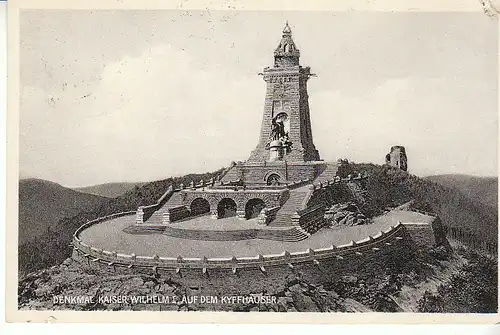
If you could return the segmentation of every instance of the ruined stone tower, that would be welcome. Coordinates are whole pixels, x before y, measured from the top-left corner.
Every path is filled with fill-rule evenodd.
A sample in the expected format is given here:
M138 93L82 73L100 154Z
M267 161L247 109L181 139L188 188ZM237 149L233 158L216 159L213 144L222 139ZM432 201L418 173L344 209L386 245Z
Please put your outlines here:
M391 149L390 153L387 154L385 158L385 163L392 166L400 169L404 171L408 171L408 167L406 151L404 146L392 146Z
M267 86L265 98L264 109L259 141L256 148L251 154L248 160L250 162L277 161L300 162L320 160L319 154L314 145L313 141L308 101L307 82L311 74L309 67L302 67L299 63L300 53L293 40L291 30L287 22L280 39L281 40L274 52L274 66L265 68L262 74Z

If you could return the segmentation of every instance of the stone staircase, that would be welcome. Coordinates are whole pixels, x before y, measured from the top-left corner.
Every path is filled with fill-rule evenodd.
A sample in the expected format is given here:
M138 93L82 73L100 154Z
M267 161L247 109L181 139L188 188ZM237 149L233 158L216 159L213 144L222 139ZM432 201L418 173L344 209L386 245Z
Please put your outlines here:
M321 182L322 183L333 180L336 176L337 174L338 168L337 164L333 163L327 163L327 165L325 169L322 173L315 178L314 182L317 183Z
M229 168L229 169L223 176L221 179L221 181L226 182L235 181L239 179L240 178L239 169L235 167L237 166L233 166Z
M174 192L176 193L173 193L170 199L158 210L154 212L148 220L144 222L144 224L149 225L160 225L162 224L163 214L165 210L165 209L173 207L181 206L182 204L182 200L179 192Z
M179 238L193 240L216 241L236 241L252 239L259 239L289 242L298 242L310 236L299 227L294 227L285 230L259 229L237 230L220 231L206 230L197 230L177 228L166 226L161 234Z
M277 227L289 226L292 224L291 220L291 216L297 212L298 210L302 209L302 205L305 198L310 192L309 188L310 184L308 184L301 187L294 189L290 190L289 198L281 207L278 211L274 220L268 226Z

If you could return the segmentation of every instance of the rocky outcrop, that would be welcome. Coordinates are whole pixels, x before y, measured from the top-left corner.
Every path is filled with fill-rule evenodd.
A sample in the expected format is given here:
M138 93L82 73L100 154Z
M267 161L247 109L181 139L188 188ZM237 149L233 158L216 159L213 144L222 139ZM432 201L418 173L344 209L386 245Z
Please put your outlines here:
M348 202L346 203L342 203L336 204L329 208L325 213L325 219L329 224L331 226L353 226L366 224L368 221L366 217L359 209L357 205L353 202Z
M212 287L206 283L184 283L176 276L160 276L156 274L141 274L99 273L70 259L65 260L62 264L30 274L19 281L18 290L18 306L20 310L77 310L81 311L104 310L202 311L263 311L286 312L387 312L417 311L417 303L432 282L434 286L445 283L453 273L462 271L463 261L450 268L456 257L450 254L442 260L431 253L420 250L413 258L401 263L395 262L379 273L345 273L333 279L317 283L307 280L305 274L300 271L293 270L275 285L247 290L243 293ZM273 298L273 303L245 302L219 303L203 303L199 300L193 302L193 297L203 297L231 295L238 296L238 294L248 294L252 296ZM175 301L166 302L136 301L112 301L108 298L133 297L175 297ZM58 300L64 297L84 297L80 302L62 302Z
M170 278L144 274L126 275L113 274L109 275L98 274L87 268L83 268L69 258L60 265L30 274L19 282L18 305L20 310L78 310L82 311L101 310L123 310L220 311L264 311L287 312L355 312L386 311L401 311L384 290L389 288L387 292L392 294L397 291L397 285L386 275L381 278L369 278L350 276L344 276L334 283L326 285L316 285L301 279L300 275L285 279L281 288L263 292L253 292L252 295L273 297L276 301L270 304L258 303L209 304L183 300L183 297L203 296L214 295L214 292L206 291L201 287L186 286ZM176 297L176 302L164 303L135 303L119 301L111 301L108 297L130 297L141 296ZM76 303L57 301L63 297L78 297L86 299Z

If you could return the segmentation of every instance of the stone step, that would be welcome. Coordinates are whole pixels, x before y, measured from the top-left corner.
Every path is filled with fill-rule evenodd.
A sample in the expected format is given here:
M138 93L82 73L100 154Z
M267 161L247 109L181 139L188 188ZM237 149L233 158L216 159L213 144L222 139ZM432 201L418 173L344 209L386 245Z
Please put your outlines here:
M307 238L308 235L295 227L287 230L261 230L257 232L252 230L244 231L227 231L223 232L219 231L218 232L212 231L201 231L186 229L172 228L167 226L163 232L163 234L173 237L192 240L230 241L243 240L256 238L261 239L290 242L296 242Z
M163 219L163 215L164 211L168 208L177 207L182 205L182 200L181 196L179 192L175 192L167 202L158 210L154 212L151 216L145 223L150 224L161 224Z
M293 213L279 213L281 214L277 214L276 218L270 223L270 226L277 227L290 226L292 223L291 216L292 218Z
M290 190L289 198L282 206L278 211L275 218L269 225L275 227L279 227L290 226L292 223L291 218L297 211L301 209L304 199L308 195L310 191L309 189L310 185L305 185L296 189Z
M238 169L234 167L232 167L224 176L222 179L223 182L234 181L239 179L240 178Z

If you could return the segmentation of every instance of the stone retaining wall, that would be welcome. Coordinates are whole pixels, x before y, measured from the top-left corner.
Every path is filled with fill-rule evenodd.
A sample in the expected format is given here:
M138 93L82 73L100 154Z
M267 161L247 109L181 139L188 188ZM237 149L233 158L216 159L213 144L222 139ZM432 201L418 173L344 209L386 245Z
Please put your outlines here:
M436 245L436 240L434 231L432 227L432 224L428 223L423 223L417 222L415 223L409 222L405 223L404 222L404 226L412 240L420 247L428 247Z
M86 251L75 248L72 257L83 266L96 270L104 274L140 274L157 275L188 286L200 294L225 295L234 294L245 295L258 292L279 292L289 280L300 277L315 285L334 283L345 276L365 277L366 278L381 274L388 268L400 266L411 259L412 255L411 245L403 225L399 225L373 238L343 246L323 248L293 253L285 252L279 255L271 255L225 259L215 259L200 258L194 259L151 257L141 257L133 255L126 255L90 250L91 255L86 255Z
M299 225L303 229L309 233L313 233L317 231L325 225L325 221L324 217L325 211L325 207L322 205L318 205L318 206L299 211L291 217L292 225Z
M190 210L189 210L184 206L176 206L178 207L167 208L163 214L163 223L169 223L184 219L185 218L189 217L191 214Z
M200 257L202 258L162 257L157 255L147 256L140 256L133 254L123 254L112 251L99 249L86 244L80 240L79 236L82 230L103 221L132 213L134 212L125 212L92 221L85 224L76 231L73 237L72 244L76 254L91 262L115 267L138 268L158 268L179 270L184 269L201 269L226 268L235 271L241 268L256 267L261 269L269 266L284 265L307 262L314 262L330 258L340 258L366 253L373 253L386 246L386 243L396 243L403 238L404 226L400 223L386 231L382 231L376 235L357 242L353 241L346 245L306 250L301 252L291 252L285 251L281 254L265 255L258 255L251 257L212 258Z
M92 225L121 216L133 214L133 212L123 212L88 222L75 232L72 243L73 251L73 259L80 263L82 267L92 268L104 274L151 274L166 277L189 286L199 288L200 292L212 294L247 294L267 291L277 291L289 280L299 276L314 284L325 284L333 282L344 276L372 276L384 272L388 267L399 266L412 258L412 242L405 225L400 223L365 239L343 245L312 249L296 252L284 251L280 254L258 255L252 257L200 258L162 257L156 255L146 256L122 254L111 250L102 250L86 244L79 237L81 232Z
M338 199L339 185L350 182L364 180L367 176L358 175L356 176L349 175L348 177L342 178L338 176L330 180L320 183L311 184L309 193L305 196L300 210L292 217L292 221L294 224L298 224L305 230L310 233L314 233L321 228L327 223L324 219L324 215L327 207L333 204Z

